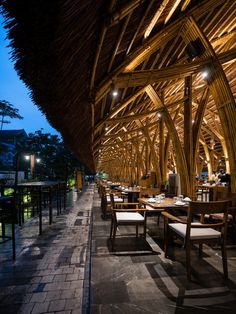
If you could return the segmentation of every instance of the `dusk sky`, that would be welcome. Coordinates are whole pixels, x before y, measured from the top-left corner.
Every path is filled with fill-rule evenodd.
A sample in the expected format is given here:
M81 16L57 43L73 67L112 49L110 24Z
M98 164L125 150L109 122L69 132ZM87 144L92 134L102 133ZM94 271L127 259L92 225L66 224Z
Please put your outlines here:
M38 109L38 108L31 100L29 95L29 91L24 84L19 78L10 59L10 48L7 48L8 42L6 39L6 30L2 27L3 19L0 14L0 100L5 100L9 102L13 105L19 110L20 115L24 117L24 120L12 119L5 118L11 123L7 124L4 124L3 129L24 129L28 133L36 131L43 128L42 132L54 134L59 134L55 129L50 126L45 117Z

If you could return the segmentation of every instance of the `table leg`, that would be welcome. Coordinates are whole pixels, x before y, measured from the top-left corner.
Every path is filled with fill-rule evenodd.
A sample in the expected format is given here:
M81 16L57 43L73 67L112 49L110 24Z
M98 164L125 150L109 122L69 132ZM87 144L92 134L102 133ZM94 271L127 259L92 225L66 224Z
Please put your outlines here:
M53 188L49 187L49 224L52 224L53 220L52 215L52 189Z
M42 232L42 191L40 187L39 189L39 233L41 236Z

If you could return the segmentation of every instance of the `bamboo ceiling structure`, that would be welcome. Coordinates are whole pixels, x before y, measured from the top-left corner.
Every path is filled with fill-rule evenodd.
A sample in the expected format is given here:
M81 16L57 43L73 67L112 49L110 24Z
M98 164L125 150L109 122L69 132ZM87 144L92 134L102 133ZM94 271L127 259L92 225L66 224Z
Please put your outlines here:
M235 104L236 90L236 0L118 0L103 1L81 0L47 0L32 1L6 0L1 2L13 50L12 54L17 72L31 90L32 98L55 128L61 133L64 139L78 157L91 169L105 170L114 178L132 181L137 181L149 172L155 171L157 184L165 183L167 168L175 169L180 174L182 193L192 195L195 174L206 168L209 174L220 167L224 167L232 176L232 190L236 192L236 108Z

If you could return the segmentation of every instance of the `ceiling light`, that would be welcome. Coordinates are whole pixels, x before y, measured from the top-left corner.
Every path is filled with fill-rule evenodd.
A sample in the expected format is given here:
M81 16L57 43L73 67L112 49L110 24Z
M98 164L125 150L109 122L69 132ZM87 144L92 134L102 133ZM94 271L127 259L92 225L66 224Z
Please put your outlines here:
M117 90L113 90L112 92L112 96L115 97L119 96L118 95L118 91Z
M208 78L209 74L208 71L204 71L203 73L202 71L202 78L204 79Z

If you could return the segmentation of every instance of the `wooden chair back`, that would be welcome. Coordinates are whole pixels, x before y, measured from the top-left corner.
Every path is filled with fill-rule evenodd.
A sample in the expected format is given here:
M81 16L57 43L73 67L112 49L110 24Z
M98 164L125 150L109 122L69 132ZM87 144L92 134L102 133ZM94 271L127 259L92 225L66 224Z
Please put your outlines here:
M165 219L164 223L165 237L165 242L164 246L165 250L165 255L167 258L168 250L168 245L169 231L173 233L183 241L186 249L186 260L187 276L190 281L191 277L191 271L190 273L191 263L190 253L192 244L199 244L199 255L203 254L202 253L202 243L208 243L219 240L221 247L224 275L226 279L228 276L226 247L227 225L228 219L228 214L229 200L224 200L222 201L218 201L204 202L194 201L190 202L188 211L187 220L183 220L167 212L162 213ZM223 218L219 221L204 220L205 215L210 216L214 214L223 214ZM201 218L200 223L192 222L195 216L199 217L199 213ZM168 223L170 219L173 223Z
M201 228L207 228L222 227L227 226L229 205L230 201L228 200L223 200L221 201L216 201L206 202L194 201L190 202L187 219L187 231L186 238L191 235L190 234L190 229L193 228L198 228L198 226L193 224L192 223L193 219L195 215L200 215ZM206 221L208 222L206 224L205 222L205 216L209 217L209 216L213 214L217 214L219 213L224 213L223 218L221 222L216 222L218 223Z

